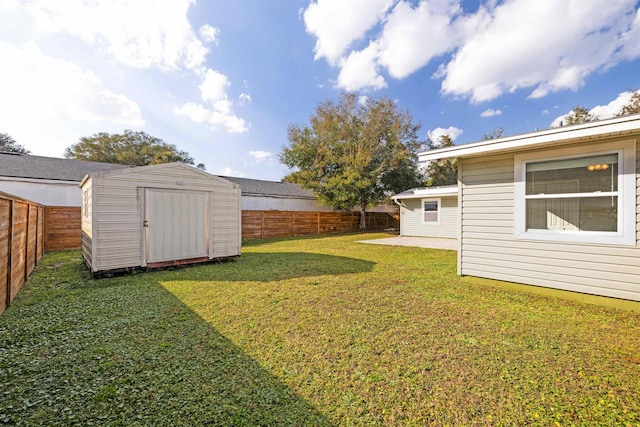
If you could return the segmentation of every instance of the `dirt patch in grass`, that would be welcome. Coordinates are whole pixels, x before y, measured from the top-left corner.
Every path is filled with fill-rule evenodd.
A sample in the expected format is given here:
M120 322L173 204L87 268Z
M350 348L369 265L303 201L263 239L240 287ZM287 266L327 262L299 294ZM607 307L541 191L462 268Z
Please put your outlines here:
M10 309L0 319L0 423L36 424L129 425L135 424L292 425L637 425L640 421L640 314L464 283L455 275L455 252L359 244L362 234L326 237L248 242L235 262L176 269L93 281L79 265L79 255L75 252L47 255Z

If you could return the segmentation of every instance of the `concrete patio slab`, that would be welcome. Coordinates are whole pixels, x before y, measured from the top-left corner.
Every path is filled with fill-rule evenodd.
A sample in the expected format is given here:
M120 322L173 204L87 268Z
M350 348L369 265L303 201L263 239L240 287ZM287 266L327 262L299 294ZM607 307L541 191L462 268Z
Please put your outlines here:
M401 236L377 239L359 241L362 243L385 245L405 246L416 247L440 249L451 250L457 250L458 246L458 239L433 238Z

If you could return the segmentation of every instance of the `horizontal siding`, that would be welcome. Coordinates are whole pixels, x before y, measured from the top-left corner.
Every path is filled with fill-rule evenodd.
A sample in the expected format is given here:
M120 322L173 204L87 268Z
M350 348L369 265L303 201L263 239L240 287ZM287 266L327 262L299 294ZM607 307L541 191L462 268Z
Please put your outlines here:
M514 154L504 154L471 159L460 160L463 199L461 205L461 228L462 232L460 262L460 274L601 295L636 300L640 300L640 247L523 240L514 238ZM637 231L640 237L640 212L639 208ZM637 154L638 166L640 170L640 153ZM640 188L640 176L637 182Z
M421 198L403 200L403 205L400 210L400 234L404 236L430 237L445 238L457 238L458 228L458 212L457 197L441 197L441 210L440 223L436 225L432 224L426 224L422 222L422 213Z
M92 192L93 234L93 271L101 271L141 266L145 262L143 250L144 231L142 225L144 214L143 197L139 188L151 188L186 191L199 191L211 193L210 208L210 257L226 257L240 254L240 190L230 182L205 175L187 168L175 166L133 170L111 175L93 177L91 185Z

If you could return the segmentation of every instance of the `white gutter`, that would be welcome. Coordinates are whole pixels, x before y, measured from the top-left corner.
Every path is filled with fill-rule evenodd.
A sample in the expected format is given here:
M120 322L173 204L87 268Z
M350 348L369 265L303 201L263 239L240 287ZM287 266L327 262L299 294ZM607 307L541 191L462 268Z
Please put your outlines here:
M570 126L551 129L513 136L427 151L419 154L420 162L456 157L465 157L489 153L494 153L554 144L562 142L564 143L581 140L593 140L607 137L627 134L640 131L640 114Z

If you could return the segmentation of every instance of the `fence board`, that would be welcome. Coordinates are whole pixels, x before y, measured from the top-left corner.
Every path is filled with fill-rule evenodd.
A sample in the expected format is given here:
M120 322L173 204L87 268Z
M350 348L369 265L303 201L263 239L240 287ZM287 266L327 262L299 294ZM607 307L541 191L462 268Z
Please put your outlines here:
M11 200L0 199L0 314L6 309L7 303L7 286L9 266L10 221L11 207Z
M37 238L36 259L40 260L44 254L44 207L38 206L37 210L38 216L37 223L36 240Z
M36 263L37 249L37 227L38 215L37 217L38 207L34 205L28 205L27 232L26 268L26 278L30 275L34 268Z
M13 206L11 224L12 225L11 236L11 256L10 277L8 289L9 298L9 302L12 301L25 282L25 278L27 255L27 234L28 202L13 201Z
M54 207L48 206L44 208L44 232L45 236L44 240L45 248L45 252L73 249L79 249L82 245L81 220L81 207Z
M263 211L243 210L242 215L242 239L252 239L299 236L304 235L316 235L329 233L358 231L359 227L360 212L319 212L297 211ZM369 230L383 229L392 227L399 228L399 221L388 213L380 212L366 213L366 221Z
M5 193L0 193L0 314L4 312L24 284L28 276L33 270L38 260L43 256L43 226L42 218L43 206Z

